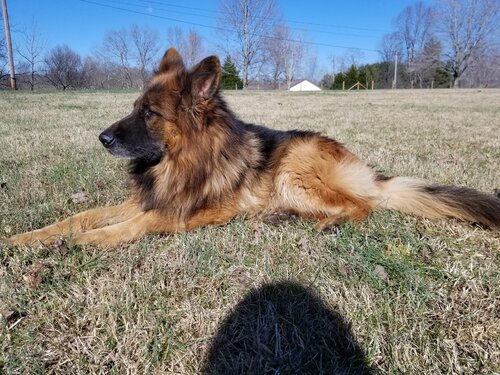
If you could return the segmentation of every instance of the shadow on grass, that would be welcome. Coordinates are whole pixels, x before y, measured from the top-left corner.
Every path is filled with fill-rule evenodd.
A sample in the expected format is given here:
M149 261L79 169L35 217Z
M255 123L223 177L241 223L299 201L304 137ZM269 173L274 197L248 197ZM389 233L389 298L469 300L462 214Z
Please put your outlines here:
M202 373L207 375L240 374L370 374L371 371L365 360L363 351L354 339L349 326L341 314L327 307L314 291L292 282L281 282L263 286L250 292L223 321L209 348Z

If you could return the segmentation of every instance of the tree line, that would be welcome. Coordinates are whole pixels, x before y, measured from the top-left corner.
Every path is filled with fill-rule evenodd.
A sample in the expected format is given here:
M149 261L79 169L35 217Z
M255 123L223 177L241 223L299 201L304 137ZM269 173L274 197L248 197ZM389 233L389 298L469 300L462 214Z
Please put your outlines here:
M339 89L344 81L348 87L358 81L363 84L373 79L376 88L385 88L397 87L404 88L457 87L500 87L500 13L500 3L496 0L440 0L435 7L427 6L421 2L417 2L404 8L393 21L393 31L383 36L379 46L380 61L374 64L360 66L354 63L347 67L343 65L339 71L326 74L320 82L325 88Z
M319 70L313 40L305 31L292 28L281 18L278 0L220 0L218 24L226 26L218 31L219 44L208 50L201 35L194 28L186 32L178 27L168 27L166 34L167 44L163 40L158 31L147 26L132 25L127 28L108 31L91 56L82 56L69 46L61 44L49 49L35 20L14 38L17 84L22 89L54 87L64 90L75 88L107 89L114 88L142 88L150 78L166 44L177 47L189 68L206 55L215 53L223 57L223 88L249 88L256 83L267 88L289 88L295 79L322 77L318 82L323 88L334 89L347 88L358 82L367 87L373 83L376 88L479 87L500 87L500 36L499 23L500 3L496 0L439 0L435 6L430 7L421 2L417 2L403 9L393 21L393 30L379 41L379 61L372 64L361 64L363 54L353 50L341 55L331 55L331 67ZM0 32L0 87L8 87L7 60L4 35Z

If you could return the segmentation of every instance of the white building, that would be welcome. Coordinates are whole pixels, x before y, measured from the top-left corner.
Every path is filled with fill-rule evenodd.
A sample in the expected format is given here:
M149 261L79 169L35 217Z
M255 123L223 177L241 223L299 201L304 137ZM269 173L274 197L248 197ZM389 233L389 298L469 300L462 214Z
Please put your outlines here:
M307 80L303 80L290 87L289 91L322 91L319 87Z

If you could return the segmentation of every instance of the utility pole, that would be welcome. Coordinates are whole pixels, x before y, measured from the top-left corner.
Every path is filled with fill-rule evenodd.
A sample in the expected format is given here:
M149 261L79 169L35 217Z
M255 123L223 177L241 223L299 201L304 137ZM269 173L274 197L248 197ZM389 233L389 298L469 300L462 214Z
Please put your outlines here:
M394 73L392 88L395 89L396 89L397 85L397 70L398 60L397 58L398 56L396 52L395 56Z
M335 82L335 56L332 55L331 59L332 65L332 81L333 81L332 83L334 86Z
M14 67L11 38L10 31L6 1L7 0L2 0L2 9L4 21L6 35L6 39L8 54L8 58L10 70L10 74L11 90L17 90L16 83L15 72Z

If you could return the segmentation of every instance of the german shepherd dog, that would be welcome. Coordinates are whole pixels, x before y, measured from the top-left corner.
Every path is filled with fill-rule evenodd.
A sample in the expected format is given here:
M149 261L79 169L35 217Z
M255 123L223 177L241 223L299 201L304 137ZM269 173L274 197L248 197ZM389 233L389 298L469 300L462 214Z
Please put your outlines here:
M185 69L181 56L175 49L168 49L163 57L158 70L142 94L135 102L131 114L111 126L98 136L104 147L113 155L130 160L131 198L124 203L116 206L92 209L41 229L11 237L7 241L12 244L50 244L63 235L72 243L112 246L139 238L149 233L167 233L191 230L201 226L226 223L238 215L266 217L286 213L317 221L316 228L320 230L330 228L344 221L362 221L373 210L387 208L430 218L454 217L498 230L500 226L500 199L468 188L430 185L415 179L403 177L388 178L377 173L336 141L310 131L278 131L242 122L230 111L219 93L222 66L216 56L207 57L189 71Z

